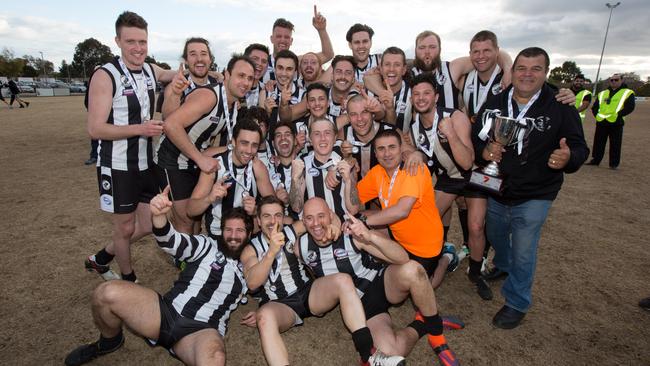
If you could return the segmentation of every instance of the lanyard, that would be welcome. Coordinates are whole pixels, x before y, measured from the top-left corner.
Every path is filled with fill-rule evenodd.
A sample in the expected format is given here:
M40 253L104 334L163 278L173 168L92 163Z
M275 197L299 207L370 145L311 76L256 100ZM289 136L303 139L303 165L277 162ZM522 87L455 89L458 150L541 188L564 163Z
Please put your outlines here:
M524 107L519 113L516 118L517 123L521 123L529 109L532 105L538 98L541 93L541 88L527 103ZM517 148L518 154L521 154L523 147L523 137L526 132L526 129L520 129L518 133L517 140ZM508 97L508 115L510 118L514 118L514 115L512 101L514 88L511 88Z
M420 122L420 116L419 112L416 116L415 123L417 128L414 128L413 131L415 142L418 148L426 154L430 158L432 157L434 149L435 139L433 141L429 139L423 126ZM433 126L432 127L433 133L437 133L437 128L439 117L436 109L434 112ZM423 146L425 140L429 140L429 147L428 149Z
M129 84L131 84L134 91L137 99L140 105L140 109L141 117L142 122L148 120L149 111L150 107L148 89L147 91L148 86L146 85L151 84L150 76L148 76L143 67L142 71L146 81L144 86L144 92L142 96L140 92L141 88L135 81L130 71L127 67L123 61L121 57L119 57L118 60L120 66Z
M378 197L384 204L384 208L388 208L389 201L391 196L395 181L399 171L399 167L398 166L392 175L389 186L388 194L386 198L383 197L383 187L384 179L382 176L382 181L381 183L379 192Z
M228 134L228 149L232 151L233 147L232 145L233 131L237 119L238 109L238 102L235 102L233 106L233 114L231 119L228 103L227 96L225 91L225 87L223 84L221 87L221 96L223 108L223 112Z
M474 113L477 113L487 98L488 92L491 88L493 82L500 71L500 68L497 64L493 71L491 76L482 93L480 92L478 70L474 75L474 90L475 94L474 101Z
M241 183L238 179L236 172L233 168L232 152L229 151L227 161L228 159L228 172L233 180L245 190L245 192L249 193L252 186L252 179L253 175L252 168L252 160L248 163L246 168L245 175L245 185Z

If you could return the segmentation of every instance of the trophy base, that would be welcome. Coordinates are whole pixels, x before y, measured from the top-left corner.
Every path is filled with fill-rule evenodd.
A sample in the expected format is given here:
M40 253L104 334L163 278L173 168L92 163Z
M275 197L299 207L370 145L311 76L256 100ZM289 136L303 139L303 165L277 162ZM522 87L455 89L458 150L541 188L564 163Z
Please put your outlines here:
M469 184L471 186L487 192L499 195L501 194L503 185L503 178L483 172L482 167L473 171L470 177Z

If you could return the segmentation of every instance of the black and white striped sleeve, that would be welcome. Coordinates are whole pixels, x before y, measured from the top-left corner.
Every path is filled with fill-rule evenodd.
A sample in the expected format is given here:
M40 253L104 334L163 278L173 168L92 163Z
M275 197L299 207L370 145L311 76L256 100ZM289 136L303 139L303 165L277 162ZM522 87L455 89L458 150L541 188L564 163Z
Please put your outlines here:
M210 249L213 244L208 237L201 235L191 235L177 232L168 221L167 224L162 228L153 227L152 230L158 245L162 250L179 260L188 262L192 262L203 257Z

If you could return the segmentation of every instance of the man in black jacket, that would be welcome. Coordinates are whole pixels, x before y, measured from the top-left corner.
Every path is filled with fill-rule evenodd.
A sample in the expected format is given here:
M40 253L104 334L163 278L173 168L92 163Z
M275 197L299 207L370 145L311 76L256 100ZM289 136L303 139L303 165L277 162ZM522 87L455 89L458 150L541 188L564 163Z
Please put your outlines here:
M533 47L522 50L514 61L512 86L496 97L489 100L479 112L477 120L481 121L486 110L500 109L502 115L524 121L530 126L532 132L510 148L488 140L478 131L483 127L474 123L473 139L477 165L485 164L488 160L500 162L499 168L505 178L502 195L489 197L486 221L487 235L495 250L494 264L500 270L509 274L501 289L506 303L494 317L493 324L498 328L509 329L517 327L531 306L533 281L536 264L537 248L542 226L563 182L563 174L577 171L587 158L589 150L585 142L580 117L574 107L557 102L554 97L555 91L545 83L550 61L547 53L541 48Z
M633 112L635 108L635 96L633 91L624 83L620 74L614 74L609 79L609 87L599 93L592 107L592 112L596 120L596 128L593 145L592 160L586 165L599 165L604 155L605 147L608 137L610 142L609 159L609 165L611 169L616 169L620 163L621 150L624 121L624 117Z

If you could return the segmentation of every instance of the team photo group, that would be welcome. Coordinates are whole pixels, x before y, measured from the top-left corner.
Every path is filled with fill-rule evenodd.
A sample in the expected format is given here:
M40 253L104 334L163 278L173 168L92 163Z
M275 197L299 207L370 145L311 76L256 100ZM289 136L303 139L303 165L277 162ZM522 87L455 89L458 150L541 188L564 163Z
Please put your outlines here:
M125 342L124 328L188 365L223 365L237 354L227 352L224 340L229 325L256 327L267 365L297 364L281 334L307 319L338 310L362 365L407 365L407 357L421 337L430 345L433 364L461 365L462 355L456 355L442 333L466 327L452 309L438 309L435 292L448 274L459 268L476 293L475 301L503 301L500 311L484 320L501 329L536 325L522 322L531 308L538 245L544 223L567 173L576 172L589 156L581 119L591 99L579 83L566 90L547 83L550 61L547 51L533 45L512 56L500 49L496 34L483 29L467 40L468 56L445 61L441 54L441 38L428 29L380 53L373 53L373 27L363 24L351 25L345 36L349 49L334 51L325 18L314 5L312 24L320 40L320 48L300 55L291 50L295 26L283 17L269 24L271 48L257 39L229 59L226 67L215 69L215 49L200 35L188 39L179 54L183 62L171 71L145 61L148 50L148 24L142 16L125 10L115 21L115 41L121 53L110 62L97 66L89 82L86 101L88 134L97 142L97 174L99 205L111 220L112 233L97 233L102 238L85 260L85 268L105 280L94 291L89 302L99 338L68 352L64 363L78 366L119 349ZM178 278L162 295L139 282L131 260L131 244L151 234L170 260L160 266L178 266ZM394 324L388 311L392 306L412 307L412 322L401 328ZM228 322L233 311L250 300L260 303L256 310L243 315L241 325ZM452 220L458 222L463 241L454 246L447 237ZM620 112L630 95L615 100L600 100ZM413 60L401 48L415 45Z

